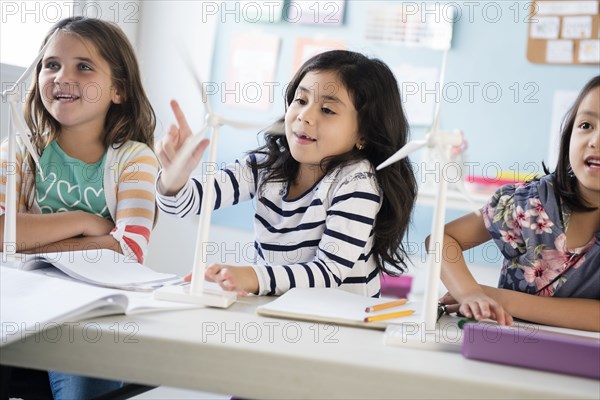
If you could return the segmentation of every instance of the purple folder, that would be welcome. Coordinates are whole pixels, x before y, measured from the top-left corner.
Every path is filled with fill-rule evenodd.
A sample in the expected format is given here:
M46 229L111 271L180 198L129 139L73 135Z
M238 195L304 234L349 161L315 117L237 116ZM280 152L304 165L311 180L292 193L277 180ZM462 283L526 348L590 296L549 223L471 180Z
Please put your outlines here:
M467 358L525 367L591 378L600 379L600 339L546 331L540 330L536 325L508 327L482 323L468 323L464 325L462 352L463 356Z

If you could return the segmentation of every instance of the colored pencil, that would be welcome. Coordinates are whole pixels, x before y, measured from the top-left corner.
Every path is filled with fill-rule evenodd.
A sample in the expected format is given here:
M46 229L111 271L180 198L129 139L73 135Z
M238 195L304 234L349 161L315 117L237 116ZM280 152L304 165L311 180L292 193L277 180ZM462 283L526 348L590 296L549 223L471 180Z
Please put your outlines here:
M364 318L364 322L372 322L386 320L390 319L403 317L411 315L416 311L413 310L404 310L406 311L402 311L396 312L383 314L366 317Z
M365 312L373 312L398 306L406 304L407 300L408 299L400 299L398 300L389 302L376 305L365 308Z

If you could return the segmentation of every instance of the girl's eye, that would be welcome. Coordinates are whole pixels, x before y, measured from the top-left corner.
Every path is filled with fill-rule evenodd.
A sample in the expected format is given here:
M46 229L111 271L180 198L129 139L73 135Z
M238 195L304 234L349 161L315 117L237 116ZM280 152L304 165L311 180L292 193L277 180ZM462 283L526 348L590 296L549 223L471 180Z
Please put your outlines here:
M591 124L587 122L584 122L580 124L579 123L578 127L585 130L592 129L592 125Z
M85 64L79 64L78 67L79 70L86 71L91 71L92 69L89 65Z
M326 107L324 107L321 109L323 112L323 113L332 115L336 114L335 112L330 109Z
M56 62L52 61L45 63L45 68L48 69L52 69L54 70L59 68L59 64Z
M301 98L298 98L294 99L294 102L299 104L301 105L305 105L306 103L307 102L303 99Z

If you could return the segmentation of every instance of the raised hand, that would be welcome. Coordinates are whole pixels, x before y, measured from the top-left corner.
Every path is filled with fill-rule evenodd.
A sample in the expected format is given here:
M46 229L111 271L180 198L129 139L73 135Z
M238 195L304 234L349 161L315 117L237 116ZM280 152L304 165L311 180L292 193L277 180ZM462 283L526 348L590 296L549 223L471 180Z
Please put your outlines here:
M203 139L197 143L197 137L193 135L186 118L178 103L173 99L171 106L177 122L177 125L171 125L166 136L158 142L155 147L155 151L163 169L158 186L159 190L162 194L169 195L175 194L184 187L190 176L200 161L205 150L209 143L209 139Z

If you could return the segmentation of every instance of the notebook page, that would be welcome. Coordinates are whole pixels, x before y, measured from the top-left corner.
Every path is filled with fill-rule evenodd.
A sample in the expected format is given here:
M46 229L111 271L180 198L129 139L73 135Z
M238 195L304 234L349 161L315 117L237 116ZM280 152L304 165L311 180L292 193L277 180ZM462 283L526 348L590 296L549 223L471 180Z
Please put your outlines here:
M165 284L180 281L179 277L173 274L159 273L120 254L109 250L99 250L79 251L59 253L47 253L42 256L32 256L31 260L25 263L25 269L29 269L28 264L37 264L40 259L50 263L68 275L83 282L109 287L131 290L141 289L152 290Z
M111 309L109 313L124 312L124 306L127 302L126 297L114 290L86 285L62 279L58 279L39 274L2 267L0 271L0 346L20 340L25 337L59 325L65 322L76 322L84 318L87 312L94 309L110 305Z
M380 299L366 297L336 289L328 288L293 288L272 302L257 308L257 312L261 315L343 324L378 329L383 329L390 324L420 322L421 318L421 305L410 301L404 305L372 313L366 313L365 308L390 301L395 299L378 298ZM368 323L363 322L365 317L404 310L415 310L414 314L410 316Z

